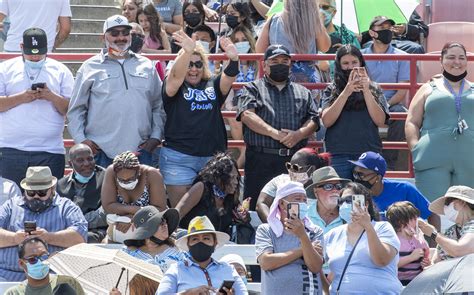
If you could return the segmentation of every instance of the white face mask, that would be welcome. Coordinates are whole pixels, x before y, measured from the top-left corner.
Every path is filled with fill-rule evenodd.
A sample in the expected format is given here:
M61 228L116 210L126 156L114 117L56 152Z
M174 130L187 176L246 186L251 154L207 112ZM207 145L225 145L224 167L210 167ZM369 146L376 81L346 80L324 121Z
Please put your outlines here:
M137 179L133 181L128 183L124 183L118 180L117 181L120 187L126 190L132 190L137 186L138 182L138 177Z
M456 223L456 219L457 219L459 213L454 207L454 202L451 202L450 204L446 206L445 204L444 209L444 215L451 221Z
M242 42L237 42L234 44L236 47L238 53L241 54L245 54L249 52L250 48L250 43L248 41L244 41Z
M210 46L209 42L203 41L198 41L200 45L204 48L205 53L209 54L207 53L209 53Z

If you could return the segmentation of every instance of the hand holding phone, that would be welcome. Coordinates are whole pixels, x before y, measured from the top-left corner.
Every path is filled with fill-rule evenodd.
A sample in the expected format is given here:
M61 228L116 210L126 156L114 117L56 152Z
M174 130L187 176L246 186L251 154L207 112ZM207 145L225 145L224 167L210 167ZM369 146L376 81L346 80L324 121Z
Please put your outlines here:
M24 231L29 234L30 234L34 231L36 231L36 221L25 221L24 224Z
M299 204L297 203L288 203L287 208L287 217L288 219L295 218L299 218Z
M46 85L46 83L34 83L33 85L32 83L31 90L37 91L36 90L39 88L44 89Z
M224 289L224 287L228 289L228 290L232 289L233 285L235 281L233 280L224 280L222 284L219 289L219 292L223 294L227 294L227 293Z
M357 195L352 195L352 211L359 211L356 206L357 203L360 208L360 209L364 210L365 208L365 196L361 194L355 194Z

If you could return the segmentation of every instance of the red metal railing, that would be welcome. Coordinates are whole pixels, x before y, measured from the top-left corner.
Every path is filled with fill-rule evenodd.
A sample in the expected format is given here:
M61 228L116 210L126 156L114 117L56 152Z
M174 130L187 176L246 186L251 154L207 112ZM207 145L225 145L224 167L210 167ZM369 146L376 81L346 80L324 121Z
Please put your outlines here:
M365 60L401 60L410 62L410 79L409 83L378 83L384 89L409 89L409 100L410 102L417 90L421 85L416 81L417 71L417 61L439 61L441 55L431 54L404 54L400 55L396 54L369 54L364 56ZM67 53L61 54L53 53L48 56L62 62L83 61L95 55L88 53ZM386 176L397 178L410 178L414 177L411 155L411 153L408 153L408 171L388 171ZM308 54L291 55L293 60L334 60L335 54L320 54L316 55ZM383 141L383 149L409 150L406 142L391 142ZM153 60L173 60L177 56L174 54L147 54L146 56ZM239 56L241 60L254 60L263 61L263 54L244 54ZM310 89L324 89L328 83L300 83ZM241 140L228 140L228 148L244 147L245 143ZM392 120L406 120L406 113L391 113L390 115ZM224 60L228 58L223 54L213 54L208 56L210 60ZM3 60L18 56L18 53L0 53L0 60ZM311 141L308 146L319 148L323 148L323 143L319 141ZM223 117L230 118L235 117L235 112L227 111L223 111ZM65 147L70 147L74 144L73 140L65 139L64 141ZM234 83L233 88L238 89L243 87L246 83ZM468 55L468 61L474 61L474 55ZM264 74L259 71L260 76Z

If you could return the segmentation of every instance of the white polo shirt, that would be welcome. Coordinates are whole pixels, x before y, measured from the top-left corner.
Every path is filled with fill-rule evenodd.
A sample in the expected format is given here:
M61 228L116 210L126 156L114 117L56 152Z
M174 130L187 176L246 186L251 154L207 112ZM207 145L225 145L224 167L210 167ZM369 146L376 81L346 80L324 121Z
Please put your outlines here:
M4 112L0 112L0 147L7 148L13 148L24 151L40 151L61 154L65 153L63 141L64 120L64 116L60 114L51 102L43 99L38 99L28 103L21 104ZM47 57L42 69L32 82L26 73L22 56L4 61L0 65L0 96L10 96L24 91L31 88L31 83L46 83L49 89L59 95L68 99L71 97L74 82L72 73L65 65Z
M21 52L20 45L22 41L23 32L27 29L34 27L43 29L47 33L48 47L48 52L51 52L54 45L56 34L56 30L59 17L71 17L72 15L69 0L2 0L0 3L0 13L1 13L9 17L11 25L4 46L4 51L12 51Z

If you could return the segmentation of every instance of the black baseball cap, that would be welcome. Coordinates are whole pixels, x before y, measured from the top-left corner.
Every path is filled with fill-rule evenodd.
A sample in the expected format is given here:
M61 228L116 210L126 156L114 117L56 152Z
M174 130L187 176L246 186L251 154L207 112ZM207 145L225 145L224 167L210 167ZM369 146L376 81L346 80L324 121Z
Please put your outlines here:
M265 52L264 56L264 60L267 60L276 57L280 55L284 55L289 57L291 58L290 52L289 51L285 46L281 45L270 45Z
M385 16L377 16L371 21L369 29L372 29L373 26L377 26L381 25L386 22L389 22L392 26L396 24L394 20L390 19Z
M25 30L23 34L23 53L29 55L42 55L47 53L48 49L47 40L47 36L44 30L37 28L30 28Z

